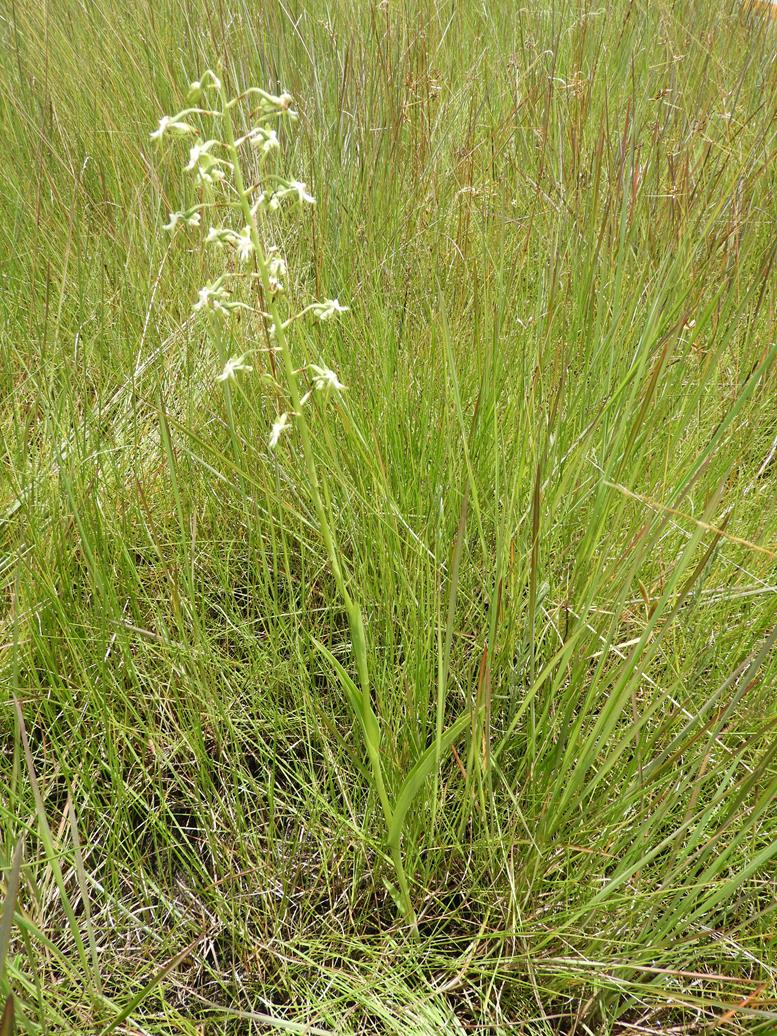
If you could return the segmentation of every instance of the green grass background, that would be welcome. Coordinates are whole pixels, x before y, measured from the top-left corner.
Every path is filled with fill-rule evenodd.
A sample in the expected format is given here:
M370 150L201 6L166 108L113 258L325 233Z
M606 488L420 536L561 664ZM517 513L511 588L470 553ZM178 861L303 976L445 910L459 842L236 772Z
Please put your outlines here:
M19 1033L552 1033L777 1032L777 836L776 684L777 462L775 223L777 188L777 26L733 3L401 0L159 1L0 2L0 781L0 993L13 992ZM230 424L216 378L222 360L190 306L217 268L188 235L162 232L167 212L195 199L176 148L160 156L147 137L162 113L180 109L188 81L221 59L233 88L255 83L293 92L302 118L284 142L286 168L310 185L319 203L303 220L279 217L275 228L299 298L336 296L352 310L340 323L305 328L294 341L300 359L325 360L349 387L341 404L311 418L332 516L366 624L374 702L383 732L382 758L392 796L443 723L472 719L411 804L401 836L419 935L402 922L362 738L317 638L351 671L348 625L328 567L294 433L271 455L266 440L279 403L257 372L245 376ZM235 351L262 346L261 330L245 319L234 329Z

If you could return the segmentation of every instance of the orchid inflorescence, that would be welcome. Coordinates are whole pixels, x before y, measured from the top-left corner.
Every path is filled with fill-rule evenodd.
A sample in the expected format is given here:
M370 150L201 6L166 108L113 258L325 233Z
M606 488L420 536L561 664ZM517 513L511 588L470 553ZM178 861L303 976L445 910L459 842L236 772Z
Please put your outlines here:
M272 449L315 392L326 396L346 388L332 370L311 364L296 371L289 357L285 331L295 321L309 314L322 322L348 310L336 298L313 302L288 317L280 316L278 299L285 291L288 274L286 261L260 232L260 221L282 207L315 205L315 199L304 182L265 171L264 163L282 147L277 127L281 121L293 122L298 118L290 93L273 94L257 87L251 87L229 99L220 77L210 69L188 87L187 106L175 115L164 115L150 136L153 141L190 138L189 156L183 170L193 176L204 200L187 208L169 213L166 231L201 227L204 212L223 208L237 217L236 224L210 225L203 242L233 254L237 268L251 263L258 273L269 312L259 311L274 350L284 354L291 405L274 421L268 442ZM247 276L237 269L230 269L200 288L192 312L225 320L254 307L233 296L234 278ZM245 354L229 357L217 379L222 382L236 381L239 373L254 370ZM261 174L259 181L247 186L243 171L243 148L248 148L258 157ZM253 122L244 134L235 137L232 113L243 101L249 109ZM311 373L310 388L303 393L296 380L300 373L309 369ZM198 126L206 119L220 128L220 135L205 135Z
M291 429L297 428L307 477L306 486L314 508L330 568L348 619L359 689L346 674L342 682L362 729L373 781L386 824L386 836L399 888L398 899L403 913L415 928L415 918L400 847L401 816L397 823L383 773L380 720L373 707L365 624L346 561L337 542L335 517L307 417L313 397L327 401L347 388L330 367L313 362L295 366L288 333L293 324L307 317L327 323L348 310L337 298L314 301L289 313L286 301L287 264L280 252L268 243L266 229L273 214L282 208L314 206L316 201L303 181L281 177L264 166L282 147L277 126L298 118L289 93L273 94L253 86L229 100L221 79L210 70L190 86L186 108L175 115L163 117L151 138L192 138L185 171L192 174L204 200L170 216L166 228L172 232L200 226L203 212L224 207L233 218L208 228L204 243L233 256L234 262L220 276L201 287L193 307L195 317L205 314L214 322L214 337L224 343L223 323L255 311L253 306L233 294L233 288L260 281L266 310L260 310L272 357L281 356L286 388L277 381L274 361L272 381L288 401L272 423L268 444L273 451ZM254 369L248 350L228 357L217 379L224 384L228 420L232 422L231 384ZM231 113L244 100L251 111L252 126L236 137ZM260 174L252 183L244 175L244 154L255 154ZM203 135L196 125L207 119L219 127L221 135Z

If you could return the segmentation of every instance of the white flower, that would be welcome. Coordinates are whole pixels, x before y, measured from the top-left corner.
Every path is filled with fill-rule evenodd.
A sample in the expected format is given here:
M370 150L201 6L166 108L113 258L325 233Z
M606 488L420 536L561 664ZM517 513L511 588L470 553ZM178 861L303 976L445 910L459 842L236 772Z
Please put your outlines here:
M280 142L275 130L264 126L260 126L252 129L244 136L235 141L237 146L247 142L254 148L260 151L263 155L267 155L273 150L280 149Z
M346 386L340 382L334 371L314 364L310 364L310 368L313 372L313 385L316 390L328 392L330 390L340 392L346 389Z
M292 95L284 91L280 95L274 96L270 95L270 100L278 111L280 115L285 115L294 122L298 117L298 113L290 106L294 103Z
M273 211L280 207L280 199L277 193L268 193L261 191L251 209L253 217L261 210L267 208Z
M200 182L212 183L225 177L223 166L232 169L232 164L225 160L217 158L209 153L211 148L219 142L212 139L194 145L189 151L189 161L183 170L187 172L195 171Z
M221 81L211 70L207 70L200 79L192 82L189 87L188 98L189 102L196 102L200 97L202 92L210 88L221 89Z
M219 227L211 226L205 239L205 243L214 243L218 245L230 244L235 247L240 261L244 261L250 256L254 249L253 241L251 235L251 227L247 226L239 233L227 227Z
M284 198L291 198L301 204L305 203L315 205L315 198L309 193L305 184L299 181L288 181L283 186L279 187L272 193L261 192L257 198L252 210L255 215L259 209L266 208L277 210Z
M193 171L199 163L204 155L208 154L210 150L216 143L215 139L211 139L197 144L190 148L188 164L184 167L184 171Z
M161 139L166 135L181 136L189 134L195 134L198 132L196 128L190 124L182 120L180 116L165 116L160 117L159 125L156 130L150 133L150 139L155 140Z
M252 146L259 148L264 155L280 148L280 142L275 130L270 129L265 131L264 139L260 142L258 138L252 142Z
M288 185L288 193L295 193L299 202L314 205L316 204L315 199L308 191L305 183L298 181L291 181Z
M198 300L193 307L193 311L199 311L205 309L211 309L215 311L228 312L224 305L229 297L227 291L221 285L220 281L216 281L211 284L207 284L198 290Z
M289 413L285 412L280 415L278 419L273 423L269 440L269 445L270 449L274 449L278 442L282 433L287 430L290 424L290 417Z
M198 290L198 300L193 307L194 312L207 310L227 316L238 309L250 309L246 304L231 300L228 291L223 285L223 276Z
M235 236L234 244L237 252L239 261L243 262L247 260L254 250L254 245L251 234L251 227L246 225L241 234Z
M284 290L283 280L287 275L287 268L285 260L281 257L276 255L269 258L267 264L267 269L270 285L270 290L274 295Z
M348 312L349 307L341 305L336 298L312 304L309 308L312 313L321 321L325 321L330 319L338 313Z
M312 388L302 396L300 403L304 405L311 397L315 391L320 391L327 395L332 391L341 392L346 390L346 386L341 382L335 372L328 368L322 367L315 364L308 364L309 368L312 373Z
M170 231L174 230L178 223L188 226L199 226L201 219L200 212L195 209L180 211L170 213L168 223L164 224L164 229Z
M293 101L292 95L284 91L279 95L273 95L262 89L257 87L249 87L242 96L249 95L259 96L260 100L260 107L267 114L273 114L284 115L293 121L297 119L298 113L291 108Z
M246 362L246 355L229 357L220 375L218 375L216 380L223 382L229 380L236 380L236 374L240 371L250 371L254 368Z
M205 239L205 243L214 243L218 244L233 243L237 237L237 233L229 228L211 226Z
M201 221L199 206L195 205L191 208L185 208L179 212L171 212L169 221L165 225L165 230L174 230L179 223L186 227L199 227Z
M268 271L272 277L283 277L287 276L287 266L285 260L280 256L275 254L275 249L270 249L268 260Z

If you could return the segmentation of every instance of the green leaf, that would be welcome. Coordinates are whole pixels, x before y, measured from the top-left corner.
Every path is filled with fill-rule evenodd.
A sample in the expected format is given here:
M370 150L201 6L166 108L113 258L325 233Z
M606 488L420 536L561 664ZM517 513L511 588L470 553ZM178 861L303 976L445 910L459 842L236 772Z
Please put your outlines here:
M392 822L389 829L388 839L390 844L398 844L404 823L404 818L427 778L432 772L443 751L447 750L471 722L471 714L465 713L444 732L438 742L437 740L424 751L404 780L394 807Z
M15 910L16 899L18 892L20 872L23 855L23 839L20 839L14 852L8 878L7 891L0 920L0 983L3 979L5 974L5 963L9 945ZM9 1006L6 1002L6 1011Z
M381 737L379 724L376 716L370 704L364 700L364 696L346 670L330 650L315 637L310 637L316 647L323 655L336 673L345 692L352 710L361 724L367 744L375 751L379 749Z

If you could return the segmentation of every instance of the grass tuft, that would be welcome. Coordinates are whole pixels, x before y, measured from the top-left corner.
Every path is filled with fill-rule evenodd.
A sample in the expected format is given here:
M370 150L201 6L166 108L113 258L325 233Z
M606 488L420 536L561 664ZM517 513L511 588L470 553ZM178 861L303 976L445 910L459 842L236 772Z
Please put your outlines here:
M762 3L454 4L441 0L226 5L57 2L5 5L0 22L0 153L0 735L0 1034L17 1034L474 1033L588 1036L678 1032L770 1035L777 1030L775 867L777 855L777 410L774 198L777 194L777 24ZM304 220L280 209L263 241L288 259L290 297L341 300L348 319L295 324L286 367L248 310L217 334L191 310L200 289L224 270L187 227L165 234L167 214L199 202L178 150L158 151L148 135L196 77L222 62L224 83L290 91L301 118L282 138L284 161L317 198ZM307 448L296 424L270 449L267 439L292 387L315 390L315 371L334 371L348 389L324 407L326 386L311 399ZM244 359L238 382L217 380L229 358ZM250 109L235 109L236 136L248 129Z

